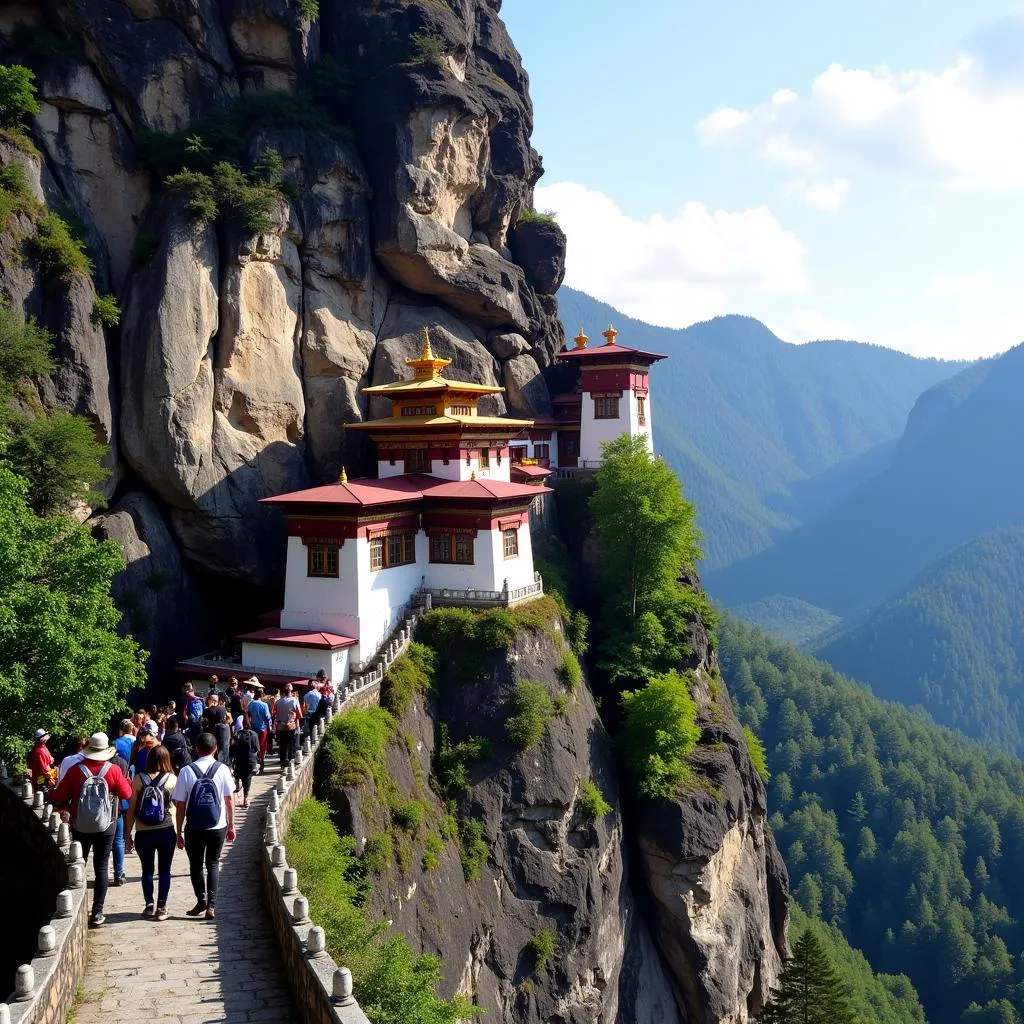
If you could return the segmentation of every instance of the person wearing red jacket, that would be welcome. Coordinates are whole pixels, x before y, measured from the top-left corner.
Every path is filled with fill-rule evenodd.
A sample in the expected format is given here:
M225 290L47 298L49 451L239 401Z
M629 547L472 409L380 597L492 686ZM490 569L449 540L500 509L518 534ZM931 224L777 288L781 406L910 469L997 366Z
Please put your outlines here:
M103 909L108 886L109 865L115 837L117 817L120 812L120 800L131 797L131 784L117 765L107 763L116 755L116 748L110 744L106 733L94 733L83 751L83 760L68 771L50 796L53 807L65 810L62 816L71 822L73 840L80 842L86 862L93 851L95 881L90 926L96 928L104 923ZM80 794L87 775L98 776L104 768L108 768L103 776L112 798L113 814L109 828L103 832L79 832L76 827Z
M40 728L36 731L33 749L28 755L26 761L35 792L48 787L50 771L54 763L54 757L46 745L51 735L44 729Z

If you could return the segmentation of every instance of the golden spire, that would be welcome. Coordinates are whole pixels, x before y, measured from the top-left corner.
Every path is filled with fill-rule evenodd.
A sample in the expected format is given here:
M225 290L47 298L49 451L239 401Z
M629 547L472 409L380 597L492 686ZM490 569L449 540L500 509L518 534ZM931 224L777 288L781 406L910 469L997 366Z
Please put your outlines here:
M429 335L429 328L424 327L424 341L420 357L416 359L407 359L405 363L414 369L414 379L418 381L435 379L439 377L442 370L450 364L452 360L435 357L432 351Z
M610 323L607 330L602 333L606 340L606 345L614 345L618 333Z
M472 470L470 479L475 481L477 479L477 475L475 470Z
M344 466L342 466L338 480L338 484L348 484L348 479L346 469Z
M577 349L581 349L585 348L589 340L582 326L581 326L577 335L574 340Z

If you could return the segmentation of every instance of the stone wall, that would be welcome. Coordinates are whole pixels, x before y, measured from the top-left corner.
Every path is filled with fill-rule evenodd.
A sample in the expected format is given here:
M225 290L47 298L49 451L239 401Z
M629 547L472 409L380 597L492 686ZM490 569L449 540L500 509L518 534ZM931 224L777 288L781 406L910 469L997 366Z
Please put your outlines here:
M55 891L50 894L53 917L37 931L35 956L17 969L14 991L0 1007L0 1024L63 1024L72 1006L86 964L88 903L86 898L85 867L79 844L71 842L69 829L44 801L43 793L32 796L31 785L26 783L20 793L0 784L0 815L3 821L5 838L14 834L27 843L38 866ZM5 877L4 884L9 885L12 880Z
M347 969L340 969L326 951L324 931L309 919L308 902L301 892L296 872L287 866L283 840L295 811L301 802L312 794L315 752L325 732L328 722L320 722L314 735L303 743L298 761L280 778L268 804L260 862L262 882L274 933L281 953L283 967L302 1020L310 1024L370 1024L352 996L352 979ZM343 707L364 706L378 702L379 686L363 688L343 703Z

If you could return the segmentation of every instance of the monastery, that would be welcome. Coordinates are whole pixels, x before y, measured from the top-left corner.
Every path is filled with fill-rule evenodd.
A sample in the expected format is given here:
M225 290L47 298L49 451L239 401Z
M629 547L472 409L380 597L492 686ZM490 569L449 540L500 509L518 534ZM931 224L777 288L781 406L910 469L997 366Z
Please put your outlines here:
M601 444L625 433L645 436L653 452L648 383L649 367L664 356L620 346L610 325L603 345L590 347L583 331L557 358L578 368L574 391L554 398L555 416L532 420L483 415L477 410L480 398L504 391L501 387L450 380L442 374L452 360L435 357L426 329L420 357L407 360L413 379L364 388L363 394L390 399L391 416L349 424L346 429L367 432L377 448L377 477L349 480L343 468L338 482L266 498L262 502L281 511L287 527L285 596L276 623L238 636L240 650L228 657L216 652L180 663L177 671L192 677L256 675L268 683L304 682L322 668L337 687L381 670L381 651L395 651L395 631L407 638L410 611L432 604L513 605L542 595L543 583L533 564L531 520L544 506L548 476L593 471L601 462Z

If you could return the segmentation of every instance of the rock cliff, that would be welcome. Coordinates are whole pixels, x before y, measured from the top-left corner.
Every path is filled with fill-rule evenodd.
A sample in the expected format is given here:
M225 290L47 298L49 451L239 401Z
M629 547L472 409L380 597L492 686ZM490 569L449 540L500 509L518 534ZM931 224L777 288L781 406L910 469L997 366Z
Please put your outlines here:
M509 408L526 413L551 409L541 370L563 342L554 297L565 267L562 232L516 221L530 206L542 163L530 144L532 113L525 72L492 0L320 0L317 19L294 0L49 0L42 4L8 4L0 14L0 60L29 64L36 73L42 111L28 125L33 147L0 137L0 165L22 164L34 199L0 226L0 300L38 319L55 334L59 369L40 389L43 405L84 413L112 452L105 490L116 522L146 520L145 532L167 542L166 558L223 583L271 591L281 585L281 523L256 503L265 495L335 479L343 463L354 473L371 469L364 441L343 429L369 412L360 387L397 379L427 323L453 377L507 386ZM270 149L283 161L283 180L262 224L222 208L215 218L196 216L194 191L167 188L167 178L205 151L228 161L243 184ZM46 211L57 211L86 243L94 269L53 279L35 259L32 238ZM90 316L97 294L115 294L123 311L119 327L102 327ZM177 629L173 638L142 635L170 657L189 651L196 635Z

